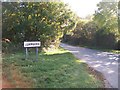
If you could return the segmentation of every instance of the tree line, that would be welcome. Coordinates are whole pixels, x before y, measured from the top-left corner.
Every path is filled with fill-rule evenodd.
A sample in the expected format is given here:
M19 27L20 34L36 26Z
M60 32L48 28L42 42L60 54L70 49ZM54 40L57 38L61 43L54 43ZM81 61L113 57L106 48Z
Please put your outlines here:
M87 21L81 19L70 10L68 6L62 2L3 2L2 5L2 30L3 46L3 50L8 50L8 47L18 48L19 49L23 47L23 42L26 41L41 41L41 48L45 47L47 48L51 46L49 45L55 45L53 46L58 47L61 41L76 45L83 45L99 47L105 48L116 49L120 49L120 31L118 30L120 22L120 18L117 13L120 3L112 2L113 3L107 2L101 2L97 5L98 7L98 11L97 9L92 17L89 17L93 19Z
M13 46L13 45L17 48L16 46L21 47L23 47L23 42L26 41L41 41L42 48L45 47L49 47L51 44L56 46L57 47L58 47L61 39L65 33L69 32L75 28L76 22L76 16L68 7L68 5L67 5L62 2L3 2L2 5L2 37L4 42L3 43L3 49L9 46L11 42L12 48ZM10 43L6 43L6 42L8 39Z
M94 12L96 13L91 17L93 19L88 21L82 20L80 19L74 31L72 32L74 33L69 34L65 34L63 38L63 42L65 42L76 45L82 45L93 46L102 48L111 49L119 49L120 51L120 33L119 28L120 24L119 26L120 19L118 17L118 3L116 2L101 2L97 5L98 9ZM120 5L120 2L119 3Z

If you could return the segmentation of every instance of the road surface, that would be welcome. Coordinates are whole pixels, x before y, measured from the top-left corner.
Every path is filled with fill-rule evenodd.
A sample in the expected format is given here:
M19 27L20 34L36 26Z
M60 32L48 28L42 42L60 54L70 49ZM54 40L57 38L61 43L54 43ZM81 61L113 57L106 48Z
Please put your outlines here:
M68 50L78 58L85 61L89 66L94 68L96 70L102 73L104 76L106 80L109 84L110 85L106 85L106 88L118 88L118 59L120 58L120 54L114 54L109 52L105 52L97 50L94 50L86 48L81 47L73 46L66 44L61 43L60 46L63 47L63 48Z

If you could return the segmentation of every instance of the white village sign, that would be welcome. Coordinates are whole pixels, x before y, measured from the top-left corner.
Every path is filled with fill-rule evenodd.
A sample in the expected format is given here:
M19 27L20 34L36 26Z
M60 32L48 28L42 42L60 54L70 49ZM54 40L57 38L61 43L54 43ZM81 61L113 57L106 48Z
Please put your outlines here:
M25 41L24 43L24 47L40 47L41 45L42 44L38 41Z
M38 59L38 47L42 46L41 45L41 42L39 41L26 41L24 42L24 46L26 49L26 59L28 59L28 48L34 47L35 49L36 47L36 62Z

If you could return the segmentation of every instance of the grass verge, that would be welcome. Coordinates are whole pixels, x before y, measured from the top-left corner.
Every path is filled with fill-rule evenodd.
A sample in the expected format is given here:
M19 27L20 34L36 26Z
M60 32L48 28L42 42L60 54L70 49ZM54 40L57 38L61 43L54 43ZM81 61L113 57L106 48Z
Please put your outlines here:
M107 52L118 54L120 54L120 50L107 49L98 47L93 46L81 45L77 45L77 46L86 48L98 50L102 51Z
M64 43L75 46L87 48L92 49L98 50L106 52L112 52L110 53L120 54L120 50L108 49L107 49L100 47L87 45L76 45L69 43L64 42Z
M78 45L81 47L85 47L86 48L98 50L106 52L112 52L110 53L120 54L120 50L107 49L98 47L92 46Z
M60 49L51 52L43 53L39 53L39 57L37 62L33 62L31 59L31 58L35 58L34 57L32 53L30 56L30 59L26 60L23 59L25 55L24 54L23 52L19 52L12 54L7 54L3 55L3 88L14 87L22 87L22 88L26 87L33 88L33 87L38 88L103 88L104 86L104 84L102 80L98 78L97 78L91 73L89 73L87 66L87 64L86 64L80 60L76 59L73 55L66 50L60 48Z

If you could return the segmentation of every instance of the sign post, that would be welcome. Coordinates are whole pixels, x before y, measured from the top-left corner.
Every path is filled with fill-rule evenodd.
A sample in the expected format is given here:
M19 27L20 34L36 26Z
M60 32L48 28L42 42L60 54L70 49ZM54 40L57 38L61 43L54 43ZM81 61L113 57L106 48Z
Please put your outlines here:
M26 59L28 59L28 49L26 47Z
M26 59L28 59L28 48L32 47L36 48L36 61L38 61L38 47L42 46L41 45L41 42L39 41L26 41L24 42L24 46L26 49Z
M38 61L38 47L36 47L36 61Z

